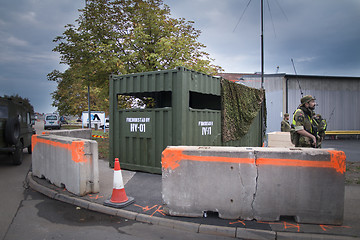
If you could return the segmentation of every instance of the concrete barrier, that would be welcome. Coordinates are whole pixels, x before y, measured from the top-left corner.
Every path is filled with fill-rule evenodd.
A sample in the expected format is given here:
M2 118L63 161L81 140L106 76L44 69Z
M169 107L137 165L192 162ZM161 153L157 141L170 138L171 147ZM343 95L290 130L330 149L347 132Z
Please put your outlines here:
M279 220L281 216L294 216L297 223L331 224L341 225L343 221L344 203L344 192L345 154L341 151L306 148L292 148L288 149L270 148L256 148L255 152L258 171L257 190L253 206L255 219L263 221L272 221Z
M319 149L253 148L219 147L200 147L178 146L165 149L162 156L162 195L165 213L175 216L200 217L207 211L219 212L219 217L229 219L236 219L270 221L277 221L282 216L293 216L298 223L337 224L341 224L343 219L344 191L345 154L340 151Z
M43 130L42 135L50 135L48 134L54 135L71 137L76 138L87 139L91 140L92 138L92 130L87 128L88 129L82 129L64 130L56 130L44 131Z
M33 151L32 158L32 167L33 175L41 178L45 178L58 187L65 187L68 191L80 196L82 196L88 193L95 193L99 192L99 180L98 157L98 147L96 141L62 136L54 135L33 135L32 140L32 147Z
M230 219L244 218L245 219L253 219L253 213L251 207L256 188L256 177L257 173L254 152L251 148L222 147L181 147L169 147L163 151L162 162L162 193L163 201L165 205L164 209L169 215L193 217L203 216L206 211L218 212L221 218Z

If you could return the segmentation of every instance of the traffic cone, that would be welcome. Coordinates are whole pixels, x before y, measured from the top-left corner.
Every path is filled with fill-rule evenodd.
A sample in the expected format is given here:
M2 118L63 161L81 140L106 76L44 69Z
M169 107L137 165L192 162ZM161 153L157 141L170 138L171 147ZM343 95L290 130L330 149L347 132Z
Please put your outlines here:
M134 202L134 198L132 197L128 197L126 194L124 187L120 165L118 158L115 158L114 171L113 190L111 198L109 200L105 200L104 205L107 206L118 208L122 208L127 206L133 203Z

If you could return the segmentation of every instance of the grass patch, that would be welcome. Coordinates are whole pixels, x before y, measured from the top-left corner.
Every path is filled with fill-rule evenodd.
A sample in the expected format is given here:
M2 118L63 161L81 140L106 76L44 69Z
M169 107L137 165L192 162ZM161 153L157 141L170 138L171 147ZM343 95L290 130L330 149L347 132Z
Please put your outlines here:
M103 137L105 138L92 137L92 140L94 140L98 142L98 149L99 159L103 159L108 160L109 158L109 133L108 131L104 132L103 130L94 130L92 131L92 135L94 135Z
M104 133L104 130L100 129L98 130L92 130L92 135L94 135L103 137L105 138L102 138L92 137L92 140L94 140L98 142L98 154L99 159L103 159L108 160L109 158L109 132L108 128ZM70 125L62 125L61 129L66 130L80 129L83 127L80 125L74 125L68 124Z
M346 165L345 182L347 184L353 184L360 185L360 162L347 162Z
M65 125L61 125L61 130L70 130L77 129L81 129L82 127L81 125L77 125L65 124L67 125L63 124Z

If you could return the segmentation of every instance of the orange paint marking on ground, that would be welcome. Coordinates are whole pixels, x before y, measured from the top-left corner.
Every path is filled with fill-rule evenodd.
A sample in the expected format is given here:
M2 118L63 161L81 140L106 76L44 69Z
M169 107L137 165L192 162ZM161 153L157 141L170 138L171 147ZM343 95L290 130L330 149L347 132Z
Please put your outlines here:
M297 224L287 223L289 222L284 222L284 229L286 230L292 228L298 229L297 230L297 232L300 232L300 225L296 223Z
M235 224L240 223L244 226L246 226L245 222L240 220L235 221L237 222L229 222L230 226L231 225Z
M289 159L267 158L260 158L256 159L256 165L264 165L283 166L304 167L327 168L334 168L338 172L343 174L346 170L345 160L346 158L344 152L340 151L333 150L329 150L330 157L330 161L313 161L307 160ZM231 158L227 157L205 156L199 156L187 155L183 153L184 149L178 148L176 149L164 149L162 157L162 164L163 168L167 169L169 168L173 170L180 166L180 162L183 160L197 161L206 162L221 162L236 163L255 164L255 159L249 158Z
M159 206L150 216L152 217L154 214L158 212L159 213L164 216L165 216L165 214L162 208L162 206Z
M104 197L98 194L96 194L95 197L93 195L89 195L89 198L92 199L98 200L96 199L99 199Z
M145 207L135 204L133 205L136 206L140 208L142 208L142 210L146 212L149 211L154 208L158 206L159 205L154 205L154 206L149 208L149 206L145 206Z
M346 228L350 229L352 227L348 226L336 226L330 225L332 226L326 225L320 225L320 227L321 227L323 231L327 231L328 229L332 230L330 229L339 228Z
M180 166L180 164L179 164L182 160L186 160L204 162L219 162L236 163L240 163L255 164L255 159L249 158L232 158L228 157L206 156L201 156L187 155L183 153L184 149L166 149L163 151L162 160L162 164L163 168L167 169L170 168L173 170Z
M87 160L84 156L84 142L82 141L74 141L70 144L55 142L50 140L38 138L38 136L33 134L32 139L32 150L34 151L35 146L39 143L47 144L56 147L64 148L70 151L72 155L72 161L76 162L77 163L83 162L87 162Z

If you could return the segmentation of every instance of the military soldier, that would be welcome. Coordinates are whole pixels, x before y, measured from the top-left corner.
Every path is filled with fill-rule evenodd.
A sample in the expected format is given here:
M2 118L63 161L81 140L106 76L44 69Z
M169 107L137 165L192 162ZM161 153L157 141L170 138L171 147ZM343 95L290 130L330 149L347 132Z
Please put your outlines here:
M281 132L290 132L291 128L289 121L289 115L290 114L286 113L285 112L284 117L281 123Z
M317 145L320 149L321 147L321 143L325 137L325 132L327 128L327 123L325 118L324 120L320 114L316 114L313 118L313 126L316 126L317 132Z
M301 98L301 103L296 111L294 112L292 125L291 136L292 141L295 145L295 147L317 147L317 140L316 136L317 134L317 130L313 128L313 117L315 114L314 112L316 103L314 98L310 95L307 95Z

